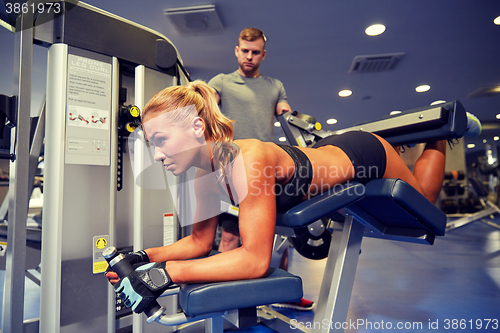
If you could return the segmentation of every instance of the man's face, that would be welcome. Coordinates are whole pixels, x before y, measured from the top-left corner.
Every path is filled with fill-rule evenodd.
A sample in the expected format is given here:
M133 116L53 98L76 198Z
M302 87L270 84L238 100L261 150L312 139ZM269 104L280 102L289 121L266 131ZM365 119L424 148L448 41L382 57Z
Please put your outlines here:
M261 61L265 59L266 52L264 49L264 41L260 39L253 41L248 41L240 39L239 44L235 49L235 54L238 60L239 67L243 73L247 76L251 76L257 73L259 69Z

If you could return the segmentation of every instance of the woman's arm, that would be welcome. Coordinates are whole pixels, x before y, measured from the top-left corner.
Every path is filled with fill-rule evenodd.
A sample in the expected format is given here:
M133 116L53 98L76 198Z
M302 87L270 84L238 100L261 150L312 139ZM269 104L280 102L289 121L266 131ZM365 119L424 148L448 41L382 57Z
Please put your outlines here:
M248 279L261 277L267 274L271 258L275 227L276 211L276 203L274 187L275 181L275 169L273 160L267 160L262 152L264 147L256 147L244 156L244 174L234 173L231 182L238 192L246 189L247 193L239 196L245 198L240 202L239 211L239 223L242 246L233 250L222 253L212 257L195 260L181 261L170 261L166 262L166 268L174 283L193 283L225 281ZM202 227L198 231L203 232Z
M211 251L213 242L218 221L218 217L214 217L202 222L195 223L191 234L181 239L170 245L166 246L151 248L145 250L151 262L161 262L165 261L190 259L204 257Z
M166 268L174 283L198 283L241 280L263 277L267 274L271 258L275 227L275 196L262 194L258 196L248 195L240 205L239 223L242 246L233 250L202 259L182 261L167 261Z
M217 185L217 180L213 172L198 169L194 181L194 192L196 204L196 210L192 221L182 221L182 224L193 223L192 233L171 245L162 247L152 248L145 250L151 261L158 262L199 258L207 255L212 249L213 243L215 236L220 210L220 191ZM191 201L191 198L184 199ZM189 193L189 190L185 192ZM189 186L189 184L184 185Z

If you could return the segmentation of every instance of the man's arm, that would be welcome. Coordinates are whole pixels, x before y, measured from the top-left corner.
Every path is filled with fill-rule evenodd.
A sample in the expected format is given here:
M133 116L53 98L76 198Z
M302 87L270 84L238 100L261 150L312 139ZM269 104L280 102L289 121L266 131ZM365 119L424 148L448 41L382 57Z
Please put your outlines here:
M217 102L217 104L220 104L220 96L217 91L221 91L223 85L222 80L222 79L224 76L224 74L218 74L209 81L208 84L211 87L215 90L215 95Z
M220 104L220 96L216 90L215 95L217 102L217 104Z
M276 108L276 117L280 115L284 112L287 111L291 111L291 109L290 105L286 102L278 102Z

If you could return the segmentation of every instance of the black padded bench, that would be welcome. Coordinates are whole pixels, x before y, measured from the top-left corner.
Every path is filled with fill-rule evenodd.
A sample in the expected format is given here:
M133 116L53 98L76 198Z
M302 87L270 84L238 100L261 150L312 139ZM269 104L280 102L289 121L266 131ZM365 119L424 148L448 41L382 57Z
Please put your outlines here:
M436 236L443 236L446 224L446 215L411 186L399 179L376 179L365 185L354 182L341 186L303 202L278 217L277 226L294 229L301 228L338 210L345 217L344 221L334 222L332 239L314 321L319 322L326 320L333 323L343 323L346 319L362 240L363 236L386 238L412 242L432 244ZM175 325L208 318L206 329L210 331L222 331L222 317L228 318L231 310L287 301L298 301L302 296L302 283L300 278L280 269L271 268L267 278L228 282L203 284L183 285L176 291L179 295L179 304L184 312L170 316L162 316L157 321L166 325ZM336 331L334 325L330 325L329 331Z
M364 186L358 183L351 183L327 193L319 195L294 207L281 216L278 225L285 227L292 226L296 228L307 225L324 216L328 216L333 211L340 211L346 219L333 223L333 234L322 284L315 314L314 322L344 323L346 320L363 236L426 244L433 244L436 236L444 236L446 224L446 215L411 186L400 179L377 179L370 182ZM323 332L343 332L342 328L338 329L333 325L326 325L317 330Z

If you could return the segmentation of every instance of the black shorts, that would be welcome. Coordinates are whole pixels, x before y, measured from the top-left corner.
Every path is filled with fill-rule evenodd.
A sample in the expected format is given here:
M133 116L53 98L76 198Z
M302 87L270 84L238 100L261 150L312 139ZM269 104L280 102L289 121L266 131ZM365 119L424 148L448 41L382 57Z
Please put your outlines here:
M386 170L387 158L384 146L379 139L369 132L357 131L353 131L343 133L339 135L332 135L322 139L312 147L316 148L329 145L335 146L341 149L349 158L354 166L355 174L354 180L364 184L373 179L382 178Z

